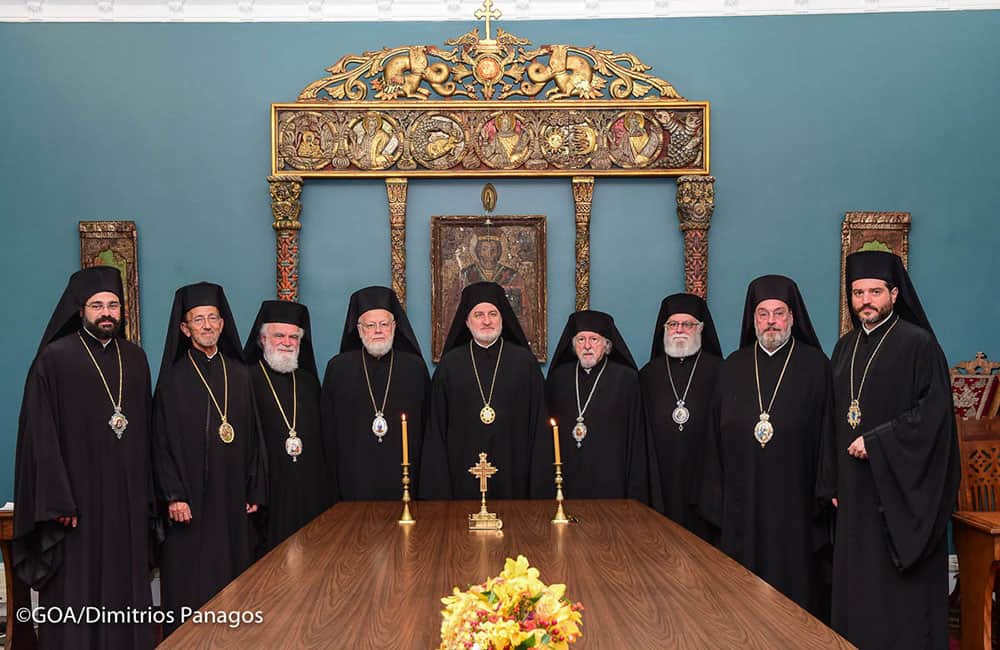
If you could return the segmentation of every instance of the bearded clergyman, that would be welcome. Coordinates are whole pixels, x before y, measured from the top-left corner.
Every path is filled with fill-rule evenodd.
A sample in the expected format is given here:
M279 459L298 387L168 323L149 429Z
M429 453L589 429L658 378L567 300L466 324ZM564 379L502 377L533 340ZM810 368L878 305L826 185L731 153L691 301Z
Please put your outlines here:
M470 478L468 468L476 464L482 451L499 470L490 480L490 496L494 498L527 498L529 491L531 454L537 435L547 435L543 375L502 286L492 282L478 282L465 287L445 342L441 360L432 383L429 430L425 440L423 467L421 471L421 497L426 498L479 499L478 483Z
M823 618L824 588L821 576L821 551L829 547L828 506L817 495L817 474L822 440L830 433L832 400L830 364L822 350L797 285L786 276L770 275L754 279L747 291L740 348L729 356L720 369L709 422L700 504L709 521L721 529L721 549L804 608Z
M367 500L392 500L401 498L402 416L406 415L408 452L412 491L416 494L425 427L430 380L419 346L405 311L393 290L382 286L371 286L356 291L350 298L339 353L328 362L323 382L322 397L324 440L333 473L331 480L336 499L348 501Z
M550 417L560 424L560 451L565 491L573 498L632 498L650 504L650 461L646 427L643 420L638 374L634 360L611 316L601 311L584 310L570 315L553 356L546 382L546 400ZM554 441L552 436L544 435L537 438L532 461L532 498L554 498L556 491L553 478Z
M149 451L151 406L150 375L144 351L123 337L124 296L120 272L113 267L100 266L74 272L50 320L28 374L19 420L15 469L15 539L13 545L13 570L23 582L38 590L41 608L98 608L145 611L151 606L150 573L151 564L150 531L155 509ZM152 648L153 630L150 624L122 624L47 622L39 626L39 643L41 648Z
M702 297L686 293L677 293L663 299L654 328L650 360L639 372L645 418L650 434L651 453L659 472L663 514L709 542L717 542L717 530L703 518L697 508L698 492L711 399L722 358L720 345L711 313Z
M244 354L253 385L268 461L267 506L263 513L264 549L271 549L330 506L329 474L322 437L320 414L320 387L313 349L309 311L305 305L287 301L270 300L263 302L244 346Z

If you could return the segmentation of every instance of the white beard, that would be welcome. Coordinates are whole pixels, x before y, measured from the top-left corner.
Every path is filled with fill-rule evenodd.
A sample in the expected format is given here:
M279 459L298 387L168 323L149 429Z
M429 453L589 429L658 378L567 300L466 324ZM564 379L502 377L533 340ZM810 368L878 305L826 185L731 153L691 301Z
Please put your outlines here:
M481 336L474 332L471 333L475 341L480 345L484 347L489 347L499 338L500 334L490 335Z
M675 358L683 358L695 355L701 348L702 341L700 332L692 333L690 337L685 341L677 341L671 340L670 332L664 332L664 352L670 357Z
M394 337L390 337L385 342L370 343L366 341L362 341L366 351L372 356L376 358L380 358L389 352L392 347Z
M263 353L264 359L270 368L279 373L286 374L295 371L298 367L298 351L282 351L278 350L274 347L268 345L264 348Z

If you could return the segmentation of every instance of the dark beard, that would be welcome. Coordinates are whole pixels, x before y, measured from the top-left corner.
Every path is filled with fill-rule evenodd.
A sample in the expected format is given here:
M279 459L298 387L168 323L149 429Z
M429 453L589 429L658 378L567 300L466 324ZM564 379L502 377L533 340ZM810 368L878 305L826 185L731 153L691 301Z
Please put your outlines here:
M857 313L859 319L863 325L868 326L874 325L880 323L892 313L893 308L893 304L891 302L883 308L877 308L876 310L877 314L873 317L867 319L858 314ZM863 305L861 309L865 309ZM873 307L873 305L867 305Z
M98 318L94 323L83 318L83 327L92 335L100 341L107 341L114 337L118 334L120 327L120 321L110 317L106 316ZM114 323L114 327L110 330L103 330L98 325L104 322L110 322Z

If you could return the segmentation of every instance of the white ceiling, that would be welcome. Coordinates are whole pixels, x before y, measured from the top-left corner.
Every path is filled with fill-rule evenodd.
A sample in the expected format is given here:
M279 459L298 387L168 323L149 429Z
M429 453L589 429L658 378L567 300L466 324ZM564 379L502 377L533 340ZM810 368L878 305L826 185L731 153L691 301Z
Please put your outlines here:
M470 25L475 21L473 15L483 0L0 0L0 22L76 22L186 22L383 21L460 21ZM494 0L494 6L504 14L499 21L526 20L717 16L783 15L1000 9L1000 0Z

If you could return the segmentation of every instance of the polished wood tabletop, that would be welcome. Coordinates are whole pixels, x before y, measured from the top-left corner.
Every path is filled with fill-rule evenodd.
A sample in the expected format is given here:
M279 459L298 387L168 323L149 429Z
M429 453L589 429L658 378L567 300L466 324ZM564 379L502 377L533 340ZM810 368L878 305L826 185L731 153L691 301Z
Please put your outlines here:
M952 514L954 537L959 563L961 606L961 649L966 650L992 648L992 611L998 564L1000 560L1000 512L959 511Z
M399 525L400 503L338 503L258 561L205 605L203 610L261 612L262 622L231 626L188 621L162 644L160 648L204 648L323 647L361 649L430 649L439 647L442 597L500 573L505 558L525 555L546 583L567 583L567 597L584 603L583 636L573 647L581 650L603 648L848 648L852 646L826 626L730 558L636 500L567 501L566 511L579 521L565 525L550 524L555 508L552 501L490 501L489 508L504 520L502 532L468 532L467 516L479 510L478 502L417 502L411 505L417 524Z

